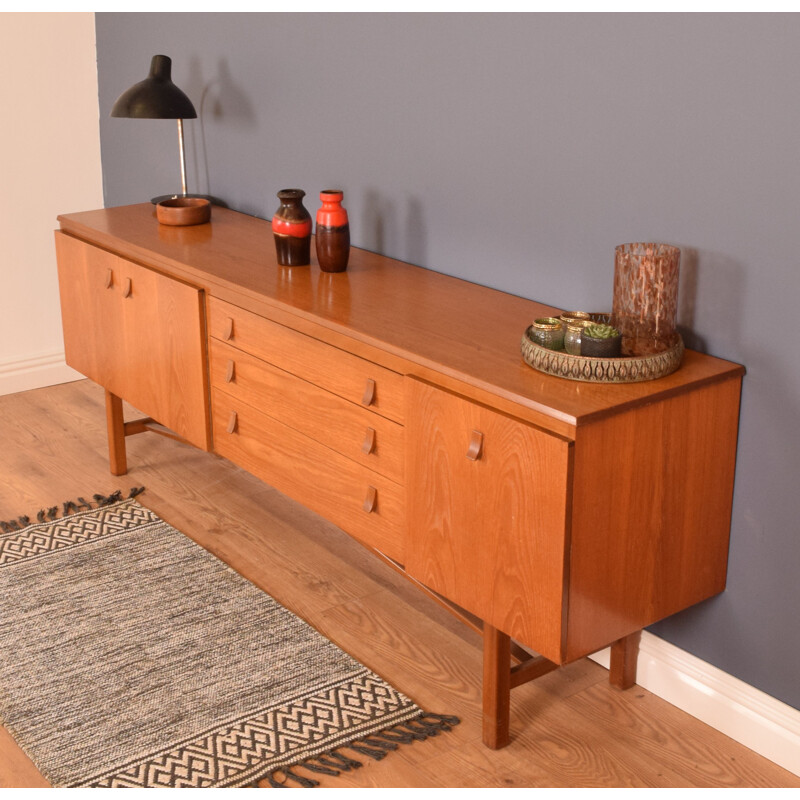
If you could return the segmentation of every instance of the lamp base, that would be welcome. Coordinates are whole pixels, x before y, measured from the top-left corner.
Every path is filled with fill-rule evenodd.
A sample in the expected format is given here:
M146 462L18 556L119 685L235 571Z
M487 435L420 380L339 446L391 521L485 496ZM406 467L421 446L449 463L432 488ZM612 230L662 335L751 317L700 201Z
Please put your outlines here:
M155 205L165 200L176 198L198 198L208 200L211 204L226 208L227 208L227 204L219 198L207 195L190 193L175 193L158 196L151 199L151 203Z

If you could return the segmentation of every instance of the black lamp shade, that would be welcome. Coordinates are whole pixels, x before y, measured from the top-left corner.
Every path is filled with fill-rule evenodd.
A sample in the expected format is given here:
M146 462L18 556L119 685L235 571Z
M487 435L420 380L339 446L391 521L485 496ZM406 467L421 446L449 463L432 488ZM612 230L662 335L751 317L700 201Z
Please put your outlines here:
M116 101L111 111L111 117L165 119L190 119L198 117L191 100L171 81L171 59L163 55L155 55L152 59L148 77L125 91Z

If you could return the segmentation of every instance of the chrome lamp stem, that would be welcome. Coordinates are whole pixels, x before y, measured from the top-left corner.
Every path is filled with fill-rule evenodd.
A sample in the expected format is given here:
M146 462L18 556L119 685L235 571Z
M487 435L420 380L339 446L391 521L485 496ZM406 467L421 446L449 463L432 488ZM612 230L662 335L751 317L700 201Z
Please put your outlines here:
M182 194L187 196L186 167L185 152L184 141L183 120L179 118L177 120L179 143L181 170L181 176Z

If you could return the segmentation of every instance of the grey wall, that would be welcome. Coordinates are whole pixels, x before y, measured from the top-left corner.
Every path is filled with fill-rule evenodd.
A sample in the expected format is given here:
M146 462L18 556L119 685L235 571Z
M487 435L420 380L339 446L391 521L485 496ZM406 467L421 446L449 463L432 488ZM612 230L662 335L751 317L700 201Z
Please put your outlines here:
M683 247L681 317L685 337L692 346L746 365L727 592L654 627L654 633L799 709L800 624L800 547L797 479L800 469L796 420L800 414L800 347L792 341L798 313L800 72L800 15L405 15L97 14L97 26L102 146L106 205L136 203L179 188L175 123L108 119L115 96L145 76L153 53L173 57L173 78L193 99L201 117L187 124L191 190L210 192L239 210L269 219L277 207L276 190L296 186L306 189L313 214L319 188L343 187L356 245L561 307L609 308L616 243L658 240Z

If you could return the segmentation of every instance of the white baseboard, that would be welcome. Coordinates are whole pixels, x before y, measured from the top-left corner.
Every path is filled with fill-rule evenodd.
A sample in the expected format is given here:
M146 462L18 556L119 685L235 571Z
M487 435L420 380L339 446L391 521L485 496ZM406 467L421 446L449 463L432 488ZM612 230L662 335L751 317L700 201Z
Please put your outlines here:
M83 379L84 376L67 366L64 359L64 351L37 356L0 362L0 395L4 395Z
M800 776L800 711L776 699L644 630L641 640L637 674L637 684L796 775ZM594 654L591 658L605 667L609 666L609 649Z

